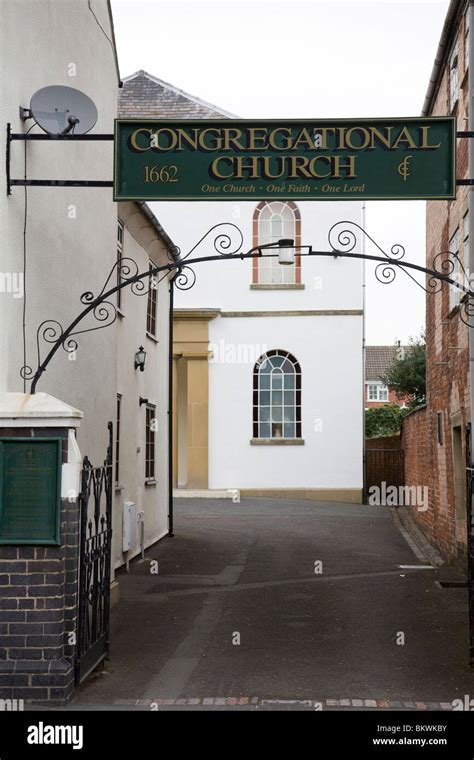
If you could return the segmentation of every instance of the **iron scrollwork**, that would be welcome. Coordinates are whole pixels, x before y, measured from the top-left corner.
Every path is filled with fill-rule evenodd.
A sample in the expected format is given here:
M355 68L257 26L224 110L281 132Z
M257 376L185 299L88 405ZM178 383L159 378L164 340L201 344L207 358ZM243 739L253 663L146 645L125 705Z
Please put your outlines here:
M26 363L20 370L20 375L23 380L33 380L31 392L34 393L37 382L59 347L69 354L74 353L78 348L77 336L110 326L116 321L118 313L117 305L109 298L128 286L133 295L140 296L147 295L151 288L156 288L160 281L174 272L173 283L179 290L188 290L193 287L196 281L196 275L194 269L184 262L205 242L214 234L212 245L215 252L224 258L234 256L241 250L244 240L241 230L234 223L219 223L208 230L186 254L182 255L178 246L173 246L169 252L169 264L161 266L150 266L147 271L140 273L137 262L129 257L120 258L113 265L99 293L95 295L93 291L86 291L80 295L80 302L85 308L73 322L65 329L57 319L48 319L41 322L36 331L36 343L37 365L35 370ZM74 329L87 315L99 324L81 329ZM42 344L52 345L52 350L42 359ZM205 261L203 256L199 261ZM156 278L161 273L161 279ZM112 287L113 282L118 283Z
M35 371L25 363L20 372L22 379L32 379L31 393L35 392L36 384L57 350L61 347L68 353L76 351L78 347L76 336L112 325L116 321L118 310L111 297L124 288L129 286L132 293L139 296L145 295L166 276L178 290L190 290L196 282L196 275L192 265L203 262L236 258L244 259L262 256L263 249L278 248L282 241L255 247L246 252L242 250L244 241L243 232L234 223L226 222L213 225L184 256L177 246L169 250L168 263L160 266L151 266L144 272L140 272L137 263L131 258L120 258L112 268L101 290L96 297L91 290L81 294L80 301L84 308L65 330L57 320L45 320L38 327L36 336L38 365ZM329 251L315 251L312 246L292 245L301 254L304 249L307 256L317 256L365 259L375 262L375 277L383 284L393 283L400 268L418 287L430 294L440 292L445 282L463 293L459 306L460 319L469 327L474 327L474 293L471 289L469 276L458 254L448 251L441 252L433 258L433 268L429 269L405 260L406 248L398 243L392 245L388 254L357 222L341 221L331 227L328 234ZM203 243L208 244L213 235L211 255L191 257ZM362 241L367 241L374 246L376 255L366 254L362 245L362 253L355 250ZM81 329L75 329L88 314L99 324ZM41 360L41 342L53 345L45 359ZM421 274L426 277L424 286L414 274ZM268 251L269 255L278 255L277 250ZM115 278L117 285L110 287ZM155 279L160 272L162 279Z
M185 255L180 255L180 261L186 261L195 252L203 242L207 240L215 233L212 243L213 250L220 256L228 258L238 256L242 249L244 241L243 233L238 226L233 223L227 222L214 225L200 239ZM179 267L173 281L176 288L183 291L192 289L196 281L196 274L193 268L189 264ZM175 249L181 254L180 249Z
M404 260L406 249L402 244L396 243L391 246L389 255L357 222L343 221L335 224L329 229L328 240L335 256L355 256L378 262L375 267L375 277L381 284L390 284L395 280L398 270L403 271L414 283L428 294L433 294L441 292L444 282L456 288L462 293L459 307L459 314L461 321L469 327L474 327L474 293L471 289L470 277L458 253L450 251L442 251L435 255L432 264L432 269L419 266ZM377 256L355 254L354 250L358 242L364 238L376 248ZM411 272L418 271L426 276L424 286Z

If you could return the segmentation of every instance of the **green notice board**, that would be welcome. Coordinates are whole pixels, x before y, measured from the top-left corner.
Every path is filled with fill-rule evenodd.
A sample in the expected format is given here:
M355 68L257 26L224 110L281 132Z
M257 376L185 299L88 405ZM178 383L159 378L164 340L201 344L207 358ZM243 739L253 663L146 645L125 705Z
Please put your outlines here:
M115 122L114 200L188 200L223 201L279 199L308 200L415 199L453 199L456 194L456 123L453 116L350 120L288 120L284 121L219 119L213 120L119 119Z
M62 438L0 438L0 544L15 544L58 545L60 541L60 495Z

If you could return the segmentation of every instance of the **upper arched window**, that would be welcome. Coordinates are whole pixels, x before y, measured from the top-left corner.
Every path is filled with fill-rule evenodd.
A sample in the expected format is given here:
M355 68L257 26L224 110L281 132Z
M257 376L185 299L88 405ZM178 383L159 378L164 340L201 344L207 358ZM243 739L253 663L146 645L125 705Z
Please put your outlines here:
M271 350L261 356L254 366L253 381L253 437L267 439L286 438L284 439L301 438L301 369L297 360L289 352L282 350Z
M301 222L299 210L294 202L288 201L276 201L268 202L264 201L257 206L254 213L253 226L253 243L254 247L277 241L283 238L293 239L298 247L301 242ZM253 278L253 284L276 285L288 285L300 283L300 256L296 255L295 265L282 265L278 263L278 259L275 255L275 251L264 252L262 258L254 259Z

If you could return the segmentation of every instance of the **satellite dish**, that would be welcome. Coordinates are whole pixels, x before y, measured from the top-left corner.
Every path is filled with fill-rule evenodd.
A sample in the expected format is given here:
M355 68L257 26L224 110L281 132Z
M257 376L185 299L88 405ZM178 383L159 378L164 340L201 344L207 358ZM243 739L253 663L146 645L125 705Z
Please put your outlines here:
M62 135L70 133L79 134L84 134L90 131L96 123L98 114L95 104L87 95L77 89L65 86L55 85L43 87L32 96L30 103L30 112L36 123L47 133L55 135Z

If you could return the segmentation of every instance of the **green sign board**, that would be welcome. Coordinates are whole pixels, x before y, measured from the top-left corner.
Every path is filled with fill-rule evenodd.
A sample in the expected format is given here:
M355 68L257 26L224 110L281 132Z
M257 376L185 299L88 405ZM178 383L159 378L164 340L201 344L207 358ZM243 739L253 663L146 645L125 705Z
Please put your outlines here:
M451 199L455 197L456 185L455 172L456 126L454 117L354 120L292 120L288 121L208 119L175 121L167 120L117 119L115 128L114 200L251 200L299 198L303 200L374 199Z
M60 487L62 439L58 438L0 438L0 544L13 544L58 545L60 541Z

